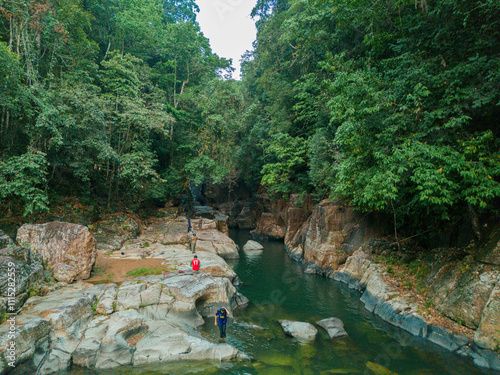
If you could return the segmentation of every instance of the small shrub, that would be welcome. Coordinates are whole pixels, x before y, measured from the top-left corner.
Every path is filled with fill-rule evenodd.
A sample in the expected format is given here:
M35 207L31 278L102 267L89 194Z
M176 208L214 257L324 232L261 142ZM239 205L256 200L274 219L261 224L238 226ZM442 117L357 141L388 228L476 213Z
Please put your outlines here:
M156 268L150 268L144 267L142 268L136 269L128 272L126 275L128 277L137 277L153 275L157 275L161 274L166 271L166 267Z

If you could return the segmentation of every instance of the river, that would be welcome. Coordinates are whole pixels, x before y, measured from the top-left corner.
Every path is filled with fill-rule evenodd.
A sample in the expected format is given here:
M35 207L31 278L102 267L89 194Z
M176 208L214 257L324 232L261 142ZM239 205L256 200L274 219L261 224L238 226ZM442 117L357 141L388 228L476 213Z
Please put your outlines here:
M252 362L230 363L221 362L215 363L198 362L163 364L142 368L125 367L111 371L94 371L75 369L70 374L86 375L93 374L105 375L212 374L248 374L271 375L309 374L412 375L455 375L496 374L492 371L482 370L474 366L470 360L451 353L427 341L418 338L388 324L364 309L359 293L351 290L345 285L323 277L304 273L304 266L290 259L283 249L283 242L263 240L264 252L260 255L247 258L242 251L240 260L228 261L242 281L239 291L251 300L251 305L245 309L235 311L234 318L229 321L227 342L253 357ZM344 322L349 338L330 340L325 331L318 327L318 336L312 344L303 344L292 338L285 336L278 322L282 319L313 322L330 317L338 317ZM213 341L218 341L218 331L213 318L207 318L206 323L200 330L202 335ZM249 231L231 231L230 235L241 248L249 237ZM385 366L386 370L375 364Z

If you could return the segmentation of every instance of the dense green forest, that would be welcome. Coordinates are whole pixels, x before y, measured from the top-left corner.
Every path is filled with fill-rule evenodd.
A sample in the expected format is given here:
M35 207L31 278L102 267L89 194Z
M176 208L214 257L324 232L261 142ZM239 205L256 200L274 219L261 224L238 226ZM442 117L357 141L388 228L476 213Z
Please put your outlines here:
M231 185L242 179L250 186L260 185L273 197L288 197L291 193L312 194L317 198L343 199L365 212L381 212L401 227L437 228L444 223L468 223L479 237L481 222L498 214L500 191L500 6L499 0L258 0L252 13L258 32L253 50L244 55L242 82L231 79L232 63L213 54L195 19L198 9L194 0L42 0L0 0L0 201L2 209L29 214L47 210L51 202L67 194L108 206L149 202L161 203L182 193L190 182Z
M468 222L479 237L481 220L497 214L500 191L500 2L493 0L419 0L411 1L389 0L259 0L252 14L257 18L258 36L254 51L247 56L245 85L253 100L253 118L248 149L258 145L262 147L255 178L262 172L262 183L278 194L288 194L293 191L314 193L319 197L344 198L364 212L381 211L394 218L398 225L421 229L438 228L439 224Z
M238 124L235 117L241 106L236 81L223 79L232 72L231 62L220 58L211 51L209 41L201 34L196 19L197 6L193 0L140 1L130 0L51 0L33 1L1 0L0 84L2 92L0 103L0 198L7 210L21 209L27 214L48 209L50 202L66 195L75 195L89 202L100 202L112 206L118 203L161 201L177 195L184 189L187 180L202 180L207 174L217 183L234 172L231 153Z

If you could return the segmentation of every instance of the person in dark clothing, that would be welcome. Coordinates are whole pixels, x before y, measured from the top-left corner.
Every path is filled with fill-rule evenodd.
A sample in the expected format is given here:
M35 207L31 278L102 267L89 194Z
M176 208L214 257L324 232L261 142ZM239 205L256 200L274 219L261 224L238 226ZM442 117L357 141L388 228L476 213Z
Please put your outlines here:
M188 226L188 233L191 231L192 227L191 222L189 217L187 222Z
M217 311L215 315L215 323L216 327L217 325L219 326L220 336L221 340L226 338L226 331L227 319L229 315L230 315L228 310L224 307L223 307L218 310Z

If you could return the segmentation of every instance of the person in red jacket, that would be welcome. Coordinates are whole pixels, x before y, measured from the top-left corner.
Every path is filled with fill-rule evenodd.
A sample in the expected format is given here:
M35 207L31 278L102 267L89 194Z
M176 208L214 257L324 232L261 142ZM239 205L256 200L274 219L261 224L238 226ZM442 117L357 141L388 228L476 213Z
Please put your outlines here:
M198 257L195 255L193 260L191 262L191 269L194 271L199 271L200 267L200 260L196 258Z

